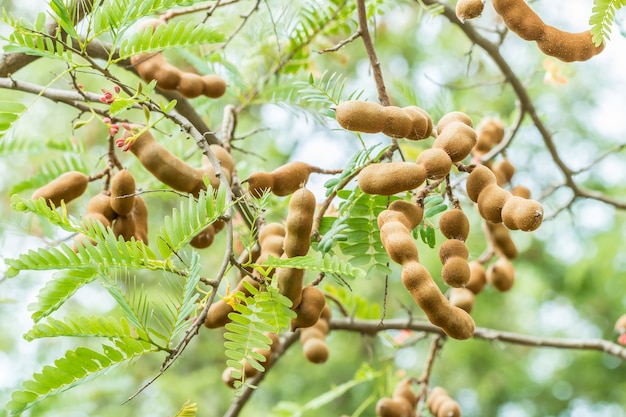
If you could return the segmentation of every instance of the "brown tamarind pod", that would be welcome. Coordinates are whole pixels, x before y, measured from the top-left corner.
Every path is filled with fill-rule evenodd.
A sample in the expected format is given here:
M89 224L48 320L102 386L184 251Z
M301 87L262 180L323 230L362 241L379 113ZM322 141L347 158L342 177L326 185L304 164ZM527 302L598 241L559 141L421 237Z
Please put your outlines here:
M388 207L388 209L384 210L378 215L377 219L379 230L384 223L398 221L402 223L407 229L412 230L420 224L423 218L424 208L414 203L403 200L394 200Z
M624 314L617 319L614 326L614 330L619 333L622 334L626 332L626 314Z
M205 327L210 328L215 328L222 327L231 321L228 314L234 311L234 308L224 300L220 299L212 304L209 308L204 324ZM251 295L247 288L244 286L244 282L250 284L255 288L259 288L261 283L247 275L241 279L238 284L232 292L233 294L240 292L247 296Z
M442 149L449 155L452 162L459 162L466 158L471 152L476 143L476 133L472 127L462 122L458 121L449 123L445 126L444 130L439 133L432 147Z
M376 103L354 100L341 102L335 109L336 119L340 126L346 130L355 131L366 133L377 133L384 130L386 118L383 112L383 106Z
M537 229L541 225L543 217L543 209L542 204L536 201L516 196L511 196L504 204L501 215L505 226L512 230L533 231Z
M377 163L366 166L358 175L357 179L360 189L367 194L387 196L414 189L420 186L426 179L426 171L423 166L409 162L392 162L388 163Z
M513 196L516 196L521 197L526 199L530 199L531 197L531 192L529 188L521 185L519 185L512 188L511 192Z
M401 276L402 282L420 308L424 311L427 317L431 323L441 328L450 337L461 340L469 338L473 335L475 327L474 321L468 313L463 310L451 305L448 299L444 296L436 285L427 269L419 263L412 261L403 265Z
M135 222L135 234L134 236L136 240L141 240L144 244L148 245L148 213L147 206L144 199L140 196L136 196L135 204L131 213L133 215Z
M384 223L380 229L380 235L381 241L390 258L395 262L402 265L410 261L418 261L418 253L416 245L410 231L400 222Z
M272 171L273 182L272 189L272 193L278 196L288 196L304 186L308 180L309 176L313 169L313 167L306 163L298 161L292 161Z
M178 83L176 88L184 97L189 98L195 98L203 94L204 86L203 80L201 76L197 74L190 72L181 72Z
M455 208L446 211L442 214L439 220L439 227L443 235L448 239L455 239L465 242L469 234L470 225L467 217L461 209Z
M160 53L142 53L130 57L130 61L139 75L144 81L149 82L155 79L155 75L166 62L162 54Z
M294 319L291 320L291 327L292 331L299 328L305 328L313 326L320 318L320 316L326 304L325 296L322 291L317 288L310 285L303 287L301 294L301 301L296 309L294 309L297 315Z
M176 90L180 82L181 78L185 73L181 71L176 67L168 62L164 60L156 71L153 76L158 88L164 90ZM151 81L150 79L145 81Z
M216 144L212 144L208 146L210 149L220 162L222 169L230 174L234 171L235 167L235 162L231 154L223 147ZM210 164L209 160L203 154L203 165Z
M113 223L112 229L116 237L122 237L125 241L129 241L135 236L136 230L136 225L134 216L131 212L127 215L118 215Z
M156 178L165 184L178 191L188 193L197 192L198 189L205 189L202 179L203 171L192 167L182 160L171 153L167 149L157 142L149 131L146 131L136 139L130 148L130 150L139 160L144 167Z
M504 224L500 223L494 224L487 222L486 225L490 238L492 244L496 252L500 253L509 259L515 259L518 255L518 251L514 242L511 238L509 230Z
M326 362L329 356L329 351L328 347L324 339L311 338L303 344L303 352L306 359L313 363L318 364Z
M408 106L402 109L407 113L411 120L411 128L409 134L404 137L410 140L419 140L427 138L432 135L433 125L433 121L429 114L424 110L416 106Z
M442 271L441 273L443 281L450 287L459 288L465 286L469 280L471 272L467 260L459 256L451 256L443 265Z
M502 17L505 25L524 40L534 40L538 39L543 35L545 24L533 10L524 2L516 0L497 0L492 2L495 11Z
M393 394L393 398L401 397L407 400L413 409L417 405L418 397L415 393L411 387L412 378L404 378L397 384L394 390Z
M438 407L438 411L435 417L461 417L461 411L459 406L457 402L450 398L448 398Z
M514 268L512 263L505 257L500 257L494 264L490 265L486 272L486 276L487 282L493 286L497 290L503 292L511 289L515 280Z
M432 414L435 416L441 399L450 398L448 393L443 387L437 386L430 390L426 404ZM439 400L439 404L435 403Z
M473 127L473 123L470 117L465 113L458 111L454 111L444 115L437 124L437 133L439 134L446 129L447 126L453 122L461 122L465 124L470 127Z
M293 193L289 203L288 212L286 222L286 232L284 244L284 252L288 258L307 255L310 247L311 234L316 204L316 200L314 194L308 189L302 188Z
M475 293L470 290L466 288L451 288L449 298L451 305L455 306L462 309L468 313L471 313L474 304L475 298Z
M381 109L385 122L382 131L385 135L395 138L403 138L409 136L412 131L412 120L408 113L401 108L396 106L386 106Z
M483 265L479 262L474 260L474 261L469 262L470 273L470 277L468 281L465 285L465 288L471 291L475 294L479 294L485 286L486 282L486 271Z
M505 204L512 196L510 192L500 187L496 184L491 184L484 188L478 197L477 205L478 205L479 214L486 220L493 223L498 223L502 222L502 210Z
M255 172L248 177L244 180L248 185L248 190L251 196L258 198L262 197L264 193L272 191L273 185L273 177L271 173L265 172Z
M441 179L447 176L450 172L452 165L452 160L446 151L440 148L430 148L421 152L416 159L416 164L421 165L426 169L426 175L428 179Z
M301 269L291 268L283 267L285 268L277 268L275 274L278 284L278 289L280 293L292 301L292 309L296 308L300 305L302 298L302 293L305 270Z
M110 195L103 192L97 194L90 198L87 204L86 213L97 213L102 214L110 223L117 217L117 213L112 209L111 204L111 200Z
M88 227L88 225L97 222L101 223L105 227L110 227L111 225L110 221L101 213L95 212L88 212L83 216L82 223L83 227ZM78 233L74 239L72 248L74 252L78 252L78 246L84 246L87 244L96 245L96 242L92 239L81 233Z
M213 224L210 224L201 231L190 240L189 244L193 247L199 249L203 249L209 247L213 243L215 234L215 230Z
M455 12L458 19L463 23L467 20L470 20L476 18L482 14L484 8L484 4L483 0L458 0L455 8Z
M281 223L268 223L259 230L258 241L262 252L271 254L273 256L279 258L283 252L283 248L284 238L286 234L286 229Z
M227 87L225 80L219 76L211 74L202 76L203 90L204 95L210 98L218 98L224 95Z
M513 176L515 172L515 168L512 164L508 159L504 158L494 163L491 168L495 175L497 180L497 185L503 186L510 183Z
M476 165L468 176L466 182L466 191L468 196L473 202L477 202L480 194L487 186L498 183L494 173L490 169L483 165Z
M498 144L503 140L505 132L504 125L500 119L492 118L488 117L481 120L476 129L477 137L476 145L472 151L475 155L480 156L490 151L494 146Z
M459 257L465 260L469 259L469 251L465 243L459 240L455 239L450 239L443 242L440 247L439 251L439 255L441 263L444 264L452 257Z
M396 397L392 398L382 398L377 402L376 407L376 413L378 417L412 417L415 415L414 408L409 402L408 400L403 397Z
M75 171L69 171L61 175L44 186L36 190L31 197L32 200L37 200L43 196L49 206L59 207L62 200L67 204L84 193L89 182L89 177L81 172Z
M135 195L136 189L134 177L132 175L128 170L122 169L115 174L111 180L111 189L110 204L113 211L119 215L124 216L128 215L132 210L135 204Z
M325 340L326 335L323 331L318 328L313 326L309 327L303 328L300 331L300 341L303 345L310 339L314 338L318 339Z

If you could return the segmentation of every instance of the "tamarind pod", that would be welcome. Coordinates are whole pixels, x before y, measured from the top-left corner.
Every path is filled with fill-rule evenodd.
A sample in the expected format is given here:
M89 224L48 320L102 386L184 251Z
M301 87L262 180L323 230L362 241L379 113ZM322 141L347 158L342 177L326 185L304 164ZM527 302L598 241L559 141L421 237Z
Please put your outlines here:
M134 217L135 221L135 234L134 236L136 240L141 240L144 244L148 245L148 215L147 206L144 199L140 196L136 196L135 204L131 212Z
M378 417L412 417L415 415L414 408L406 398L402 397L398 397L396 398L382 398L377 402L376 407L376 413Z
M475 327L474 321L468 313L457 307L452 306L436 285L427 269L418 262L409 262L403 265L401 276L402 282L420 308L422 309L431 323L441 328L450 337L461 340L469 338L473 335Z
M439 255L441 263L444 264L451 258L455 257L459 257L465 260L469 259L469 251L465 243L459 240L455 239L450 239L443 242L440 247L439 251Z
M401 380L396 386L393 393L393 398L397 398L399 397L403 398L408 401L412 408L416 407L418 400L417 396L411 387L412 379L407 377Z
M209 308L207 316L203 325L208 328L215 328L222 327L231 321L227 315L235 310L232 306L222 299L220 299L212 304ZM233 293L242 292L246 297L251 295L244 285L244 281L259 289L261 283L249 276L246 276L241 279L236 287L233 291Z
M526 199L516 196L512 196L504 204L501 215L504 223L506 227L512 230L533 231L537 229L541 225L543 217L543 208L541 204L534 200Z
M203 172L192 167L171 153L167 149L157 142L149 131L146 131L136 139L130 148L130 150L139 160L144 167L156 178L165 184L178 191L189 193L198 189L198 183L203 184L202 178Z
M203 94L204 84L202 77L200 75L190 72L181 72L178 83L176 86L176 90L180 92L184 97L189 98L195 98Z
M504 125L500 119L492 118L483 118L476 129L477 137L477 143L475 148L486 153L494 146L502 141L504 137L505 131Z
M458 0L455 8L455 12L458 19L463 23L467 20L470 20L476 18L482 14L484 8L484 4L483 0Z
M387 209L382 211L377 217L377 221L379 229L381 228L383 224L396 221L401 222L407 229L412 230L420 224L423 218L424 208L414 203L403 200L396 200L389 205Z
M433 415L436 415L437 407L433 407L436 400L443 398L450 398L447 392L444 388L440 386L436 386L431 389L426 403L427 406Z
M225 80L218 76L211 74L201 76L204 89L202 93L206 96L210 98L218 98L224 95L227 87Z
M278 284L278 289L280 293L288 298L292 301L292 309L296 309L300 305L302 298L302 292L305 270L293 268L277 268L275 273Z
M433 144L433 148L439 148L444 150L449 155L452 162L458 162L464 159L470 154L473 147L475 146L477 139L476 133L473 128L462 122L457 121L448 123L444 130L440 132L437 138Z
M215 230L213 224L210 224L201 231L190 240L189 244L193 247L199 249L203 249L209 247L213 243L215 234Z
M316 323L315 322L312 326L302 329L301 330L301 331L305 329L316 329L323 333L324 335L328 334L330 329L329 326L329 321L322 316L327 306L327 304L326 303L323 309L322 308L322 313Z
M516 196L521 197L527 199L531 199L531 192L529 188L521 185L519 185L512 188L511 192L513 196Z
M426 172L427 178L432 179L439 179L443 178L449 174L452 166L452 160L446 151L440 148L430 148L421 152L416 159L416 164L421 165L425 168Z
M267 238L275 236L282 237L286 236L286 230L284 226L280 223L276 222L271 222L273 223L268 223L263 226L259 231L258 238L259 245L263 246Z
M428 138L432 134L433 126L433 122L431 117L425 110L415 106L408 106L402 109L407 113L411 120L411 128L409 133L406 137L406 139L413 140L419 140Z
M442 214L438 222L440 230L447 239L456 239L464 242L467 238L469 234L470 226L468 218L461 209L455 208L454 209L448 210Z
M466 113L458 111L454 111L444 115L437 124L437 133L440 134L450 123L459 121L465 124L470 127L473 127L473 123L470 117Z
M396 106L386 106L381 109L385 122L382 131L385 135L395 138L403 138L409 136L412 131L412 120L408 113L401 108Z
M518 255L518 251L514 242L511 238L509 230L506 226L500 223L492 223L486 222L486 226L490 237L491 243L496 251L496 252L500 253L509 259L515 259Z
M332 311L328 304L327 303L321 313L320 320L321 320L325 321L327 325L327 329L328 329L328 322L329 324L331 317L332 319ZM328 330L326 330L325 334L326 333L328 333Z
M110 223L116 218L117 214L113 210L111 206L111 202L110 195L103 192L97 194L90 198L87 204L86 213L97 213L102 214Z
M473 202L477 202L480 194L488 185L496 184L497 180L494 173L490 169L483 165L476 165L467 178L466 183L466 191L468 196Z
M341 102L335 109L336 119L340 126L346 130L355 131L366 133L377 133L383 131L386 119L383 113L383 106L376 103L354 100Z
M219 145L215 144L209 145L210 149L220 162L222 169L230 174L234 171L235 167L235 162L231 154L223 147ZM203 154L203 165L211 164L207 157Z
M536 40L540 38L544 32L545 24L542 20L524 0L493 0L492 2L494 9L501 17L508 28L519 36L525 40Z
M156 74L162 66L166 64L166 62L162 54L160 53L142 53L130 57L130 61L139 75L144 81L149 82L155 79Z
M388 163L377 163L366 166L358 175L357 179L359 186L364 193L375 195L383 195L387 196L414 189L420 186L426 179L426 171L424 167L410 162L392 162Z
M210 164L204 165L199 169L197 169L198 175L202 178L206 176L210 184L213 189L217 189L220 184L220 178L216 175L215 168ZM195 196L199 195L200 191L207 190L203 179L196 182L195 187L189 192ZM230 177L226 174L228 183L230 181Z
M583 32L575 33L565 32L548 25L546 25L543 34L537 42L539 49L546 54L565 62L581 61L585 61L600 53L604 48L604 44L597 46L593 43L591 32L588 30Z
M302 188L293 193L289 203L286 224L286 233L284 243L284 252L289 259L295 256L303 256L307 254L309 250L316 203L315 195L308 189Z
M84 215L82 220L83 226L87 227L87 223L88 224L95 222L100 222L105 227L110 227L111 223L103 214L95 212L89 212ZM72 248L74 252L78 252L78 245L84 246L87 244L96 245L96 242L92 239L81 233L79 233L74 239Z
M269 255L279 259L283 254L284 236L275 235L266 237L261 245L261 255L259 259L267 260Z
M124 169L116 173L111 180L111 188L110 205L114 212L121 216L126 216L131 212L135 204L135 196L134 196L136 189L134 177L132 175L128 170Z
M136 227L134 215L131 212L127 215L118 215L118 216L113 223L113 227L112 227L115 237L122 237L126 241L130 241L135 235L136 231Z
M512 196L510 192L500 187L496 184L491 184L484 188L478 197L477 202L479 213L484 219L492 223L498 223L502 222L502 217L501 213L504 205Z
M505 158L494 163L491 169L494 173L496 177L498 186L503 186L510 183L512 178L515 173L515 168L509 160Z
M486 282L486 271L484 267L480 262L476 261L472 261L468 263L470 270L470 277L468 281L465 285L465 288L469 290L475 294L479 294L485 286Z
M503 292L510 290L514 283L515 279L514 268L512 263L505 257L499 257L495 263L489 266L486 273L487 282L491 284L496 290Z
M69 171L61 175L44 186L36 190L31 197L32 200L38 200L41 196L45 199L49 207L59 207L62 200L67 204L84 193L89 182L89 177L81 172L75 171Z
M450 398L449 398L442 402L438 409L438 413L437 411L436 417L461 417L461 411L459 406L457 402Z
M455 288L464 287L469 280L471 272L467 260L458 256L454 256L447 259L447 260L443 266L441 274L442 276L442 280L449 286Z
M211 163L206 155L202 155L202 163L201 170L203 171L203 175L207 176L213 188L219 188L220 179L217 174L215 168ZM232 176L231 171L228 167L229 164L227 160L224 165L220 159L221 169L222 167L222 173L225 177L228 184L230 184ZM218 147L218 145L213 145Z
M249 177L244 180L248 185L248 191L250 195L256 198L262 197L264 193L272 191L273 185L273 177L270 173L266 172L254 172Z
M271 174L273 178L272 193L277 196L288 196L304 186L308 180L309 176L313 169L313 167L306 163L298 161L292 161L272 171Z
M300 341L303 345L310 339L316 339L325 340L326 333L317 328L313 327L308 327L300 329L300 338L299 336Z
M301 294L301 301L297 308L293 309L297 313L297 317L291 320L291 330L294 331L299 328L305 328L313 326L319 319L326 302L323 292L317 288L309 285L303 288Z
M452 288L450 291L449 298L451 305L455 306L462 309L468 313L471 313L474 304L475 298L475 294L470 290L466 288Z
M402 265L410 261L418 261L418 251L413 238L409 230L400 222L391 222L383 224L380 230L380 235L381 241L390 258L395 262Z
M306 359L313 363L318 364L326 362L329 356L329 352L328 347L324 339L311 338L306 341L303 345L303 352Z

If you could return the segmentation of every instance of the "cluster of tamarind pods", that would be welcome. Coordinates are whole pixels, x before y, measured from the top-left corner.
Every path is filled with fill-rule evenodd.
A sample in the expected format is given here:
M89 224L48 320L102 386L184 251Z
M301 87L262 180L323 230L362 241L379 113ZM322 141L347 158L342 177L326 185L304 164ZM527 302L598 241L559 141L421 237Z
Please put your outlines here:
M547 55L552 56L564 62L585 61L600 53L604 48L604 44L595 45L589 30L576 33L564 31L545 23L532 9L525 0L492 0L493 8L509 29L523 39L536 42L540 50ZM484 6L484 0L458 0L455 8L456 14L461 22L478 17L482 13Z
M416 417L416 408L419 398L410 386L415 381L408 377L401 380L396 386L391 397L384 397L379 399L376 405L376 412L378 417ZM458 403L450 397L446 390L440 386L436 386L430 390L426 404L431 414L435 417L461 417L461 410Z

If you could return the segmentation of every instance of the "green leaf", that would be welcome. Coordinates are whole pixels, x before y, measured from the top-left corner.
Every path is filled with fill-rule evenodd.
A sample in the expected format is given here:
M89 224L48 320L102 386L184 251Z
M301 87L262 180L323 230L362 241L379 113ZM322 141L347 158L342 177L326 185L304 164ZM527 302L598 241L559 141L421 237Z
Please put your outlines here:
M286 267L299 269L310 270L332 274L340 275L345 278L357 279L361 279L365 277L365 271L359 268L354 267L344 260L334 255L317 253L317 256L305 255L307 256L298 256L290 258L276 258L270 255L266 261L261 265L252 263L244 266L248 266L264 268L271 267L275 268L280 267Z
M133 333L127 322L124 318L120 319L95 316L88 317L82 316L68 319L66 322L50 318L44 323L38 323L23 336L28 342L38 338L65 336L80 337L101 337L114 338L133 337Z
M594 0L594 4L592 10L592 14L589 20L589 24L591 25L590 31L592 35L592 40L597 47L608 40L611 31L611 27L615 19L615 12L625 6L626 6L626 0Z

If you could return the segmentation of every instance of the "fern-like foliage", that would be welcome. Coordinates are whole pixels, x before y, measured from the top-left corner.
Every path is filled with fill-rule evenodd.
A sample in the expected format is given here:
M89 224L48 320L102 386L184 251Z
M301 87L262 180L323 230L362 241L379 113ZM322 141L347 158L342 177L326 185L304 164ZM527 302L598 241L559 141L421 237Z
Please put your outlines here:
M591 27L592 39L595 45L598 46L608 40L611 32L611 26L614 21L616 11L626 5L626 0L594 0L594 4L592 10L592 14L589 20Z
M198 410L197 404L186 401L173 417L196 417L196 414Z
M338 105L342 101L346 100L357 99L363 94L364 90L360 89L353 91L345 98L344 94L346 79L344 76L338 73L330 73L327 71L322 74L319 80L315 80L312 73L309 77L308 82L298 82L294 83L296 87L299 87L298 94L305 102L310 103L317 107L321 107L324 115L334 118L334 113L330 108Z
M316 271L341 276L342 278L351 280L356 279L360 279L365 277L365 271L359 268L355 267L345 260L335 255L318 253L316 256L310 255L288 258L275 258L270 255L266 261L262 264L248 264L250 266L261 269L285 267Z
M46 26L46 16L43 12L38 15L33 25L22 19L16 19L11 15L4 11L2 21L12 27L15 30L5 39L9 42L4 47L5 52L18 52L38 56L65 60L69 62L73 62L72 56L71 52L67 50L66 45L71 44L71 38L67 31L64 38L61 31L57 31L57 35L49 35ZM76 33L74 29L72 33Z
M11 189L11 194L18 193L30 189L38 188L44 186L64 173L70 171L77 171L88 174L90 168L82 153L78 149L71 152L65 153L59 158L54 158L42 163L37 174L18 183Z
M275 287L267 287L262 291L247 283L243 283L251 295L246 297L243 293L237 293L235 297L234 312L230 313L229 317L233 322L226 324L225 343L225 354L228 359L226 363L234 368L233 377L238 380L242 378L246 362L259 371L264 372L262 363L266 359L256 350L265 350L270 349L271 339L263 333L276 333L288 329L292 318L296 315L291 309L291 300L280 294ZM236 386L239 385L240 381L235 381Z
M87 284L91 283L97 279L97 273L96 269L88 269L80 269L59 271L54 274L52 279L48 281L43 288L42 287L37 295L38 301L30 305L29 308L34 311L31 318L36 322L48 316L58 309L82 287Z
M122 364L156 350L152 345L132 338L117 339L111 344L103 344L100 352L84 347L80 347L75 350L70 350L66 352L65 356L56 360L53 365L44 366L40 372L34 374L32 379L23 383L24 389L13 392L10 400L5 407L12 415L18 415L45 399L82 384Z
M124 59L139 53L153 52L162 50L166 48L194 46L218 42L222 42L225 38L223 34L211 27L206 25L196 25L192 22L182 22L165 25L160 25L155 29L148 27L141 31L136 32L129 39L125 39L121 44L119 50L120 59Z
M0 138L2 138L5 133L26 109L24 105L18 102L6 101L0 101ZM2 146L7 146L3 144ZM2 149L0 146L0 150Z
M127 320L108 317L90 316L92 317L80 316L63 321L52 318L48 318L45 322L41 322L36 325L23 336L28 342L39 338L67 336L72 337L100 337L113 338L134 337L133 332Z
M216 190L202 191L196 200L189 198L186 202L182 202L179 209L174 209L171 216L166 216L163 220L163 224L156 238L157 245L160 252L164 258L168 258L177 252L191 240L197 234L224 214L226 209L226 188L222 185Z

